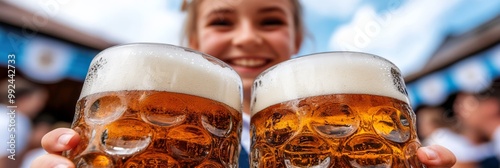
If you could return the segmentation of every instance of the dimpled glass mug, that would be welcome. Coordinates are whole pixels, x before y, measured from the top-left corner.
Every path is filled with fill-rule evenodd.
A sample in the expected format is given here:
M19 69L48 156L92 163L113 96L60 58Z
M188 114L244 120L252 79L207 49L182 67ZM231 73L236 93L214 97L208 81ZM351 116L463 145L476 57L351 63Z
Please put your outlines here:
M77 147L62 153L80 167L237 167L238 163L240 136L242 124L241 106L242 94L242 85L241 80L237 73L226 64L216 58L184 48L163 44L143 43L141 44L130 44L112 47L100 52L92 61L78 102L72 128L81 135L81 140Z
M270 68L259 76L254 82L251 106L252 117L251 122L251 167L357 167L367 167L371 168L388 167L423 167L416 157L416 150L420 145L416 134L415 115L410 107L405 85L399 70L394 64L378 56L364 53L350 52L331 52L314 54L289 60Z

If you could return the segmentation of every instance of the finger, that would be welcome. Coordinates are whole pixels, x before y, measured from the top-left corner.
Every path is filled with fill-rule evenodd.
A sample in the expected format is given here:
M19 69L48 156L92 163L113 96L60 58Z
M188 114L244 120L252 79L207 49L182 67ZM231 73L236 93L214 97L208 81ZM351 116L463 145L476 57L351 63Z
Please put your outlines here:
M437 145L430 145L432 146L423 147L419 148L417 152L417 156L422 163L424 164L429 168L448 168L452 167L455 163L456 159L453 153L449 150L441 146Z
M68 150L75 147L78 143L80 139L80 136L74 130L66 128L59 128L54 130L53 130L48 133L42 138L42 143L41 141L42 146L48 153L59 154L63 151Z
M36 158L32 163L30 166L32 168L74 168L75 166L71 161L64 157L59 155L53 154L47 154Z

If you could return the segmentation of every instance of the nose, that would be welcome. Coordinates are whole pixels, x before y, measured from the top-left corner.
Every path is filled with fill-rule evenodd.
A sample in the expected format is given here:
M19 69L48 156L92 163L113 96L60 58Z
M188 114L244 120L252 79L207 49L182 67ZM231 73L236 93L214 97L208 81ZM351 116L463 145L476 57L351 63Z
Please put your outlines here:
M234 37L232 41L233 41L233 45L245 49L251 49L257 47L262 44L263 40L256 26L255 26L250 22L252 21L242 21L238 27Z

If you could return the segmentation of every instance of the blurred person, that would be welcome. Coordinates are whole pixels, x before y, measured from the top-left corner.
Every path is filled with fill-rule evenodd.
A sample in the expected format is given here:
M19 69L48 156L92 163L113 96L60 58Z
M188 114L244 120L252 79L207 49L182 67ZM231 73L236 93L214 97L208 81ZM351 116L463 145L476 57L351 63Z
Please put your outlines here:
M41 115L36 117L33 122L32 125L32 130L30 136L29 143L26 151L22 157L22 160L21 167L26 167L24 166L28 161L29 163L30 157L33 160L31 157L35 154L39 156L39 155L46 154L46 153L41 146L41 142L40 144L41 139L45 134L54 129L52 125L55 123L55 119L52 116L43 114Z
M27 151L22 158L22 163L20 167L21 168L29 168L35 158L47 154L47 152L43 149L41 144L41 140L44 135L52 130L59 128L70 128L71 124L67 122L57 121L55 121L52 117L48 116L42 116L39 121L34 124L33 132L30 139L31 143L30 147Z
M420 139L423 139L422 145L426 145L425 140L429 138L432 134L436 130L447 126L446 123L441 121L445 111L444 108L436 106L421 106L416 109L417 122L418 130L418 135Z
M485 137L487 140L491 140L493 144L494 148L493 149L497 158L500 159L500 79L496 79L490 86L490 87L478 93L462 92L457 95L456 103L454 105L454 109L458 116L463 120L463 124L469 129L473 132Z
M231 66L242 77L244 94L243 109L243 127L241 139L242 148L240 158L240 167L249 167L250 136L249 132L250 118L250 98L251 87L255 78L266 69L289 59L299 51L305 34L304 22L302 16L302 10L298 0L241 0L237 1L219 0L191 0L191 2L185 1L183 7L187 12L184 35L190 48L218 58ZM46 134L42 140L45 149L51 154L40 157L35 160L35 164L39 167L52 167L59 164L74 167L74 163L59 155L62 151L73 148L78 144L79 136L76 132L70 129L57 129ZM430 167L449 167L454 164L454 156L450 151L440 146L431 146L418 149L418 158Z
M456 157L456 164L452 167L457 168L466 168L497 167L499 165L484 162L493 156L492 145L479 135L470 129L461 124L461 118L458 118L442 107L436 106L425 106L419 108L417 114L418 130L419 134L423 140L422 143L423 146L434 145L441 145L451 150Z
M44 107L48 98L48 93L46 89L25 79L17 76L11 84L8 79L2 80L0 84L2 98L0 98L0 111L2 115L0 117L0 167L18 167L22 161L22 156L26 151L29 145L30 136L32 132L32 121ZM10 88L15 91L13 100L16 102L11 104L7 95L9 94L8 89ZM9 85L15 85L15 87L9 87ZM17 106L14 108L8 106L10 106Z
M29 145L27 148L29 150L42 147L41 146L41 140L44 135L54 129L54 125L56 121L52 116L43 114L34 119L32 132L30 136Z

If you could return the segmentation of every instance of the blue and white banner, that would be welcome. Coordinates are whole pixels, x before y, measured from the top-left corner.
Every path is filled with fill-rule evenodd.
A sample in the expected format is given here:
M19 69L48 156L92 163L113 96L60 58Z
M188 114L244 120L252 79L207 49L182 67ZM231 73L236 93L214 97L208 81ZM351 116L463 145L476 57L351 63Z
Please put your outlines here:
M411 102L413 107L417 107L421 105L438 105L446 101L449 95L459 91L476 92L486 89L490 85L492 80L500 77L500 44L487 50L460 61L444 69L427 75L411 83L407 84L407 86Z
M0 59L0 65L6 67L7 65L7 61L6 57L11 54L15 55L15 59L16 69L31 79L41 83L55 83L65 78L80 81L84 80L89 66L92 59L99 51L94 49L65 41L28 30L0 23L0 56L5 57L5 59Z

